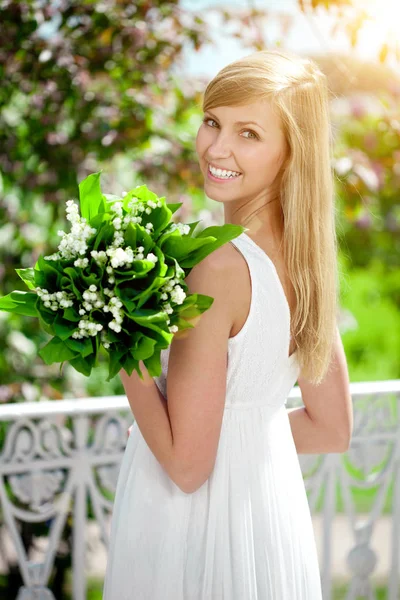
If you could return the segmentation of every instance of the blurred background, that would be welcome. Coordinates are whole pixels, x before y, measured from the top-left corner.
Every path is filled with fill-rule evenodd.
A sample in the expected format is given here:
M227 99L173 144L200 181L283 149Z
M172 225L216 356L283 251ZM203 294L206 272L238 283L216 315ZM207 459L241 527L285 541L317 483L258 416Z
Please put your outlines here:
M17 0L0 0L0 295L25 288L14 269L33 266L39 255L51 253L58 244L57 230L65 227L65 201L78 198L78 183L90 173L102 169L102 190L117 195L143 183L170 202L183 202L175 218L184 222L201 219L204 225L223 223L222 207L206 197L193 143L202 118L201 97L208 81L228 62L259 49L283 48L314 58L327 76L331 94L341 290L340 327L352 382L364 385L359 394L373 394L375 407L385 390L392 395L383 408L389 411L390 431L398 437L398 395L392 396L400 376L400 10L398 0L173 0ZM0 537L0 598L15 598L23 580L28 590L51 580L53 598L84 598L78 584L71 584L71 551L86 553L73 545L74 512L68 517L53 541L53 557L42 561L30 558L38 538L48 535L56 513L40 525L37 515L61 488L41 468L36 484L29 470L16 469L12 448L20 448L21 456L39 458L40 427L53 418L35 419L49 401L63 403L64 399L120 396L124 390L118 377L108 382L105 360L86 378L65 364L61 375L58 365L46 366L36 352L48 340L35 319L0 312L0 408L8 408L0 418L2 517L12 538ZM389 479L382 491L378 491L388 446L359 447L359 463L351 475L364 482L355 507L370 513L377 497L380 509L374 513L364 542L354 534L358 547L371 537L379 513L392 515L394 498L400 498ZM386 560L386 574L379 589L367 583L376 563L367 550L362 556L362 570L350 565L346 585L334 586L324 570L326 598L398 598L398 577L387 574L400 569L398 545ZM74 418L69 406L56 430L74 436ZM382 534L386 541L399 529L399 505L396 518ZM10 508L16 504L27 512L13 515L21 521L13 530ZM87 597L100 598L98 583L88 587ZM100 520L91 506L81 519ZM40 484L49 491L39 495L32 510L32 499ZM323 497L315 499L315 512L322 512ZM337 512L346 512L345 500L338 498ZM86 415L90 431L99 426ZM37 402L37 416L30 406Z

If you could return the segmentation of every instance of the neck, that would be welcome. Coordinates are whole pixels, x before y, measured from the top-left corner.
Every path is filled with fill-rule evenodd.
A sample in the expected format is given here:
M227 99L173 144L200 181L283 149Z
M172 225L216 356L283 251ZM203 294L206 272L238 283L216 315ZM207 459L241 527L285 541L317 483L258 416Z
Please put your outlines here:
M271 245L279 244L282 237L284 226L283 214L280 199L275 197L262 202L251 201L241 205L236 204L232 206L228 203L224 205L224 219L226 223L238 224L244 226L249 229L248 234L256 239L268 240Z

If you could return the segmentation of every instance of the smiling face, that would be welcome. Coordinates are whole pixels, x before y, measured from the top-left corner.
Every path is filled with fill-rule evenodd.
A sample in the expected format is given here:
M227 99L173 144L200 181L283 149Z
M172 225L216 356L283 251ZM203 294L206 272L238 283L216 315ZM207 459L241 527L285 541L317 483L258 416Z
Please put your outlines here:
M276 192L277 176L286 157L286 141L278 116L273 110L271 104L264 100L242 106L220 106L204 112L203 122L200 127L196 139L196 149L201 170L204 176L204 191L208 197L222 203L233 203L240 207L250 202L251 206L260 206L268 201ZM232 176L212 168L236 172Z

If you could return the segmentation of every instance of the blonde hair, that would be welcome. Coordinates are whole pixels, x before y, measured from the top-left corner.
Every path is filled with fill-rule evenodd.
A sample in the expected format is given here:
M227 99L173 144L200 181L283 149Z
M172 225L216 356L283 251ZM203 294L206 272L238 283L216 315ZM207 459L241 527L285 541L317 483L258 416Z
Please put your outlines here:
M318 385L328 371L337 324L338 290L337 246L332 165L332 140L329 113L329 94L326 77L313 61L286 52L274 51L259 51L228 64L209 83L203 96L203 111L222 106L238 106L265 99L270 103L280 118L288 148L288 156L284 166L280 186L280 199L284 221L283 253L289 276L296 294L297 306L291 317L292 334L297 344L297 356L303 377Z

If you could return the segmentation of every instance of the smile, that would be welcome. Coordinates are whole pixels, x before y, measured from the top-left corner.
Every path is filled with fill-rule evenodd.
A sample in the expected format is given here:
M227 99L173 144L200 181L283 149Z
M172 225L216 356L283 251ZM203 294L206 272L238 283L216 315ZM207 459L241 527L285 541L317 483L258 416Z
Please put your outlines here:
M208 177L214 181L222 182L237 179L242 175L241 173L229 170L218 169L209 164L208 167Z

